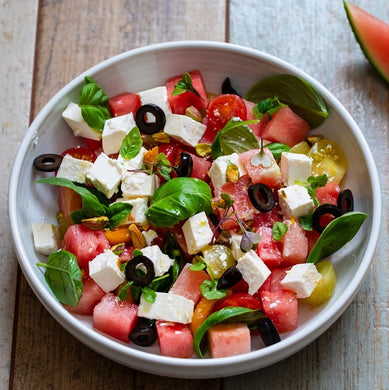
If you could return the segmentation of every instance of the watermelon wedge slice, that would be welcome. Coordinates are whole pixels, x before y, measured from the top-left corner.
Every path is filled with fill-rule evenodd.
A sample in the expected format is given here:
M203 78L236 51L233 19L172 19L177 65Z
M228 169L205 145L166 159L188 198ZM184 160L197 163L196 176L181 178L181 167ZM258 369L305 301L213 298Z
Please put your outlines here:
M388 24L377 18L355 5L344 1L344 5L348 19L357 41L360 45L362 50L369 61L386 82L389 83L389 24Z

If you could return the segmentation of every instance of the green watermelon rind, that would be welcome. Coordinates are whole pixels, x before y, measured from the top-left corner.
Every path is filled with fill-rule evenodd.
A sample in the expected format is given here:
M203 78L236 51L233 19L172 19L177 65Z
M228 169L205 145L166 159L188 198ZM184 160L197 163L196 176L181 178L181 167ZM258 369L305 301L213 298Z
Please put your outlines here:
M362 51L367 59L373 67L384 80L385 81L389 84L389 75L385 74L381 68L379 67L374 58L364 43L362 38L358 32L358 29L354 21L352 13L347 2L343 1L344 2L344 6L349 23L354 34L355 38L360 46Z

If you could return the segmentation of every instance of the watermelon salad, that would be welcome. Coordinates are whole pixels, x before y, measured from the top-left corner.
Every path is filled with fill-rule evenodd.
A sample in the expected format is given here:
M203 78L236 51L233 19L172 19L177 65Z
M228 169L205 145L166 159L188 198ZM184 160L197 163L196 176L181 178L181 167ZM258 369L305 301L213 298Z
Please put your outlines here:
M38 263L52 292L71 314L91 317L96 330L124 343L142 348L158 345L161 355L180 358L205 357L217 358L251 352L253 338L258 338L263 348L279 342L284 333L297 329L299 305L319 306L329 300L336 284L334 268L328 257L353 238L367 215L354 210L352 190L339 187L347 168L347 159L340 145L320 135L310 135L310 129L319 126L328 115L326 103L315 88L306 81L292 75L277 75L261 80L242 96L233 86L234 81L227 76L221 87L221 95L207 92L200 71L194 70L168 79L164 85L140 92L129 91L109 98L91 77L86 77L77 103L69 103L62 115L75 136L75 146L59 155L48 153L37 157L33 164L38 171L50 172L36 182L57 186L59 211L57 215L58 224L32 223L32 230L36 252L47 256L47 261Z

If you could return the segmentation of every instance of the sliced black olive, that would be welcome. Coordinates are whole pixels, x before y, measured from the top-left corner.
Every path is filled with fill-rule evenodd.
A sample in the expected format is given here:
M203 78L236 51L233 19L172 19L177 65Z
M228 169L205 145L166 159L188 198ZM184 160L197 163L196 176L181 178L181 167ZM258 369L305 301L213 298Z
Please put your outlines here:
M238 96L240 96L238 92L232 87L231 82L229 77L228 77L223 81L222 86L222 94L234 94Z
M156 341L157 337L157 332L156 327L154 322L147 325L137 325L132 331L129 336L129 338L133 343L137 345L146 347L150 346Z
M279 342L281 341L279 334L277 330L271 320L267 317L262 317L258 322L258 329L261 337L265 345L265 346L269 346Z
M33 165L36 169L43 172L53 172L59 169L60 166L62 162L63 157L59 155L55 154L42 154L34 159L33 164Z
M180 157L180 164L179 166L174 168L177 175L177 176L182 177L190 177L192 173L193 167L193 162L192 158L190 154L185 152L181 152Z
M258 210L262 212L267 212L273 209L275 203L275 199L274 194L271 188L266 185L262 183L259 183L252 185L248 188L248 192L249 198L253 206Z
M332 215L335 219L342 215L342 210L336 206L331 204L323 204L319 206L318 206L314 212L312 216L312 225L315 230L320 233L322 233L326 226L322 226L320 222L323 215L329 214Z
M218 289L228 289L235 285L237 283L242 279L242 275L240 271L234 266L231 266L224 272L218 281L217 288Z
M141 255L133 257L126 265L125 270L125 275L128 281L133 281L134 285L140 287L144 287L151 283L155 276L154 265L152 261L148 257ZM137 266L142 263L146 270L146 274L143 276L139 276L139 271L137 274Z
M350 212L354 210L354 203L353 196L351 190L347 189L345 189L339 193L338 199L337 203L339 208L341 209L343 213Z
M154 104L150 103L151 104L146 104L141 106L136 112L135 121L140 131L145 134L153 134L162 131L165 125L166 121L166 117L164 111L158 106ZM155 121L151 122L147 122L146 117L147 114L151 114L155 117Z

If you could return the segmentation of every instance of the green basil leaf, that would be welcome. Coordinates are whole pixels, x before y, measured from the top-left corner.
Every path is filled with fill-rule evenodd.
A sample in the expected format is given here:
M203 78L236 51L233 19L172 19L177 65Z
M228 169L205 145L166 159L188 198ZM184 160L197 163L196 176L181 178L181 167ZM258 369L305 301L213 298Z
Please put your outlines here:
M209 300L212 300L224 298L226 295L226 291L224 290L218 290L217 287L218 280L214 279L210 280L206 280L201 283L200 288L203 296Z
M109 229L112 229L119 225L129 214L131 211L133 207L130 203L118 202L116 202L111 204L107 210L107 216L110 220L108 226Z
M171 226L178 222L186 219L200 212L204 211L208 214L212 212L211 205L212 194L211 190L207 183L199 179L184 177L174 178L166 182L156 190L150 202L150 206L146 212L146 216L149 222L158 227L164 227Z
M106 119L104 114L101 109L97 106L87 105L89 106L80 106L81 108L81 114L84 120L88 125L90 127L95 130L102 130L104 126L105 122Z
M119 291L117 295L120 300L126 300L129 296L128 289L133 285L133 281L129 281L131 282L127 282ZM123 269L122 271L124 271Z
M77 259L75 255L62 249L61 251L55 252L48 256L47 263L38 262L37 265L46 268L45 274L45 278L50 288L58 300L62 303L74 306L77 305L81 297L83 289L82 278L82 274L77 262Z
M275 160L279 160L281 158L281 154L284 152L288 152L290 149L290 147L289 146L282 143L278 143L274 142L276 143L270 143L264 146L267 148L271 151Z
M312 223L313 213L311 213L306 216L302 216L298 218L300 224L303 229L304 230L308 231L312 231L313 229Z
M298 115L308 122L312 128L317 127L327 118L329 114L327 105L320 93L310 83L303 79L292 75L284 74L267 77L251 87L246 93L245 98L250 101L257 103L269 98L277 96L280 101L288 106Z
M242 121L240 120L231 119L226 125L226 126L217 133L212 144L211 153L213 159L224 155L228 155L234 153L242 153L249 150L255 149L259 149L260 147L257 137L253 133L251 129L246 125L257 123L257 120Z
M102 88L98 86L92 78L86 75L85 80L85 84L81 90L79 100L80 105L105 105L108 101L108 96L104 92Z
M287 224L286 224L282 222L275 222L272 228L272 235L274 240L276 241L280 241L286 232L287 232L288 228Z
M353 212L346 213L330 222L321 234L318 240L312 249L307 259L307 262L315 264L321 260L329 256L341 248L354 237L367 217L367 214L360 212L353 211Z
M204 358L205 349L204 340L206 334L209 328L217 324L224 323L244 322L250 327L255 326L259 319L266 316L259 310L254 310L242 307L226 307L212 314L208 317L204 321L197 330L194 335L193 343L194 349L197 354L200 358Z
M142 290L142 295L145 301L150 303L154 303L156 298L156 293L153 289L148 287L144 287Z
M190 265L190 270L195 271L199 271L204 270L207 266L205 262L204 261L201 261L194 263Z
M174 87L174 89L172 93L173 96L179 95L186 92L191 92L195 94L196 96L201 97L197 90L193 87L191 75L188 73L184 73L182 77Z
M129 160L133 158L138 155L143 143L140 132L138 128L139 127L133 127L124 138L121 144L120 149L120 155L125 159Z
M286 105L280 102L277 97L272 97L274 98L268 98L259 102L254 106L253 110L254 116L258 119L262 119L263 117L266 113L270 115L272 115L281 108L286 106Z

